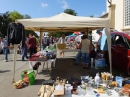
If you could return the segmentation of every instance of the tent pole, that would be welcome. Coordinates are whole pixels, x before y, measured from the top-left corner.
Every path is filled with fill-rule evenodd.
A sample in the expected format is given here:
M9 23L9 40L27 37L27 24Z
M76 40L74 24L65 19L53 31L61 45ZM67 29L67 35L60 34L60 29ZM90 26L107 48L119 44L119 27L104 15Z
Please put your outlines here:
M86 34L88 38L88 33L89 29L87 28L85 31L85 36Z
M40 31L40 50L41 52L42 44L42 37L43 33L44 32Z
M109 27L111 28L115 28L115 4L110 4L109 9L108 17L109 21ZM112 57L111 50L111 45L107 45L109 46L108 48L109 56L110 68L110 72L112 75L112 62L111 55ZM110 41L112 40L109 39L110 44L111 42ZM110 32L110 29L107 30ZM109 37L110 39L110 35L109 33Z

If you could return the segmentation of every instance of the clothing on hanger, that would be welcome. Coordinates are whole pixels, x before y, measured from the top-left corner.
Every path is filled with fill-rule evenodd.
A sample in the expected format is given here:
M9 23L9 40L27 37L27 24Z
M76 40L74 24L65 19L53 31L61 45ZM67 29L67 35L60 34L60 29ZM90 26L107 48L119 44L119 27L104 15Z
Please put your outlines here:
M15 44L19 44L22 40L22 47L24 47L25 43L25 33L24 26L20 23L18 22L16 23L13 22L8 25L7 34L8 42L8 46L10 46L10 43Z

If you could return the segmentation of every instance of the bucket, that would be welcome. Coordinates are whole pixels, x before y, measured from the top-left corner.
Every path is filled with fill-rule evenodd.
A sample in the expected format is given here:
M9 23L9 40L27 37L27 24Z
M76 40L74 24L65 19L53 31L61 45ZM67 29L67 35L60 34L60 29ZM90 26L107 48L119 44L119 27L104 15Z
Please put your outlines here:
M104 69L106 65L105 63L105 59L103 58L99 58L101 59L96 59L95 62L95 69Z
M29 84L32 85L35 83L35 74L33 70L24 70L23 72L22 70L21 77L23 80L24 78L25 72L27 72L27 75L29 79Z

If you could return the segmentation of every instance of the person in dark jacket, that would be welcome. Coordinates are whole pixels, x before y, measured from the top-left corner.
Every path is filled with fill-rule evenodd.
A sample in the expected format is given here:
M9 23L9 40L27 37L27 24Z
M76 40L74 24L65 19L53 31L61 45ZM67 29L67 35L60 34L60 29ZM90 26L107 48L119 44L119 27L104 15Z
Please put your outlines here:
M37 47L36 38L34 38L32 33L29 34L28 46L30 53L30 59L32 55L36 53L37 53Z

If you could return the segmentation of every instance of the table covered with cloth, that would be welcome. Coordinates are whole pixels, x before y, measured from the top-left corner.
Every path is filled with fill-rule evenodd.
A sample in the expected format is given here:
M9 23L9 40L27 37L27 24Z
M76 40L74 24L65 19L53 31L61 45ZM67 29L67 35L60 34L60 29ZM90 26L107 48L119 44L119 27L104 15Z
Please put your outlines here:
M112 95L110 96L108 95L104 93L105 94L100 94L100 96L93 95L86 93L87 94L81 93L77 94L79 95L71 94L61 96L63 97L129 97L127 96L120 96L116 91L112 90L111 89ZM51 97L54 97L54 94L52 94Z
M37 53L35 54L30 58L29 59L29 65L30 69L33 69L33 66L38 62L54 62L56 60L54 59L43 60L39 59L41 60L38 60L40 56L40 55L41 54Z

